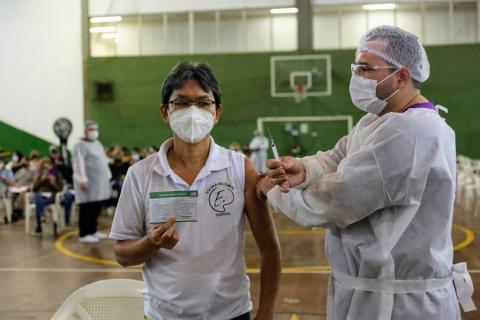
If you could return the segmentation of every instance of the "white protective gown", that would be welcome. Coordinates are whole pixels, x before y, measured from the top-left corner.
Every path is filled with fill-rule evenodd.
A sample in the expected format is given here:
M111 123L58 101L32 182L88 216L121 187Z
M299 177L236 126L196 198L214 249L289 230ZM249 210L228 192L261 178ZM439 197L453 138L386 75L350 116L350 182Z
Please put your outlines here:
M75 201L80 204L84 203L102 201L110 198L111 194L110 180L112 175L108 165L108 160L102 145L98 140L92 141L82 140L73 147L72 162L74 174L73 178L74 182L75 196ZM80 188L80 182L88 182L88 190L83 192Z
M267 150L269 146L269 142L267 138L263 135L259 135L254 137L251 141L249 145L249 149L253 150L250 157L255 167L258 171L262 173L266 172Z
M343 137L332 150L304 158L307 178L304 184L283 194L276 186L267 195L270 204L298 223L307 226L322 226L330 229L326 237L326 253L333 272L330 279L327 307L328 320L383 320L387 319L404 320L456 320L460 313L452 278L471 280L463 263L452 267L453 251L451 233L456 181L455 134L434 109L410 109L403 113L389 113L381 117L371 114L365 115L348 136ZM457 282L464 293L469 290L462 281ZM462 306L472 308L471 301L468 296Z

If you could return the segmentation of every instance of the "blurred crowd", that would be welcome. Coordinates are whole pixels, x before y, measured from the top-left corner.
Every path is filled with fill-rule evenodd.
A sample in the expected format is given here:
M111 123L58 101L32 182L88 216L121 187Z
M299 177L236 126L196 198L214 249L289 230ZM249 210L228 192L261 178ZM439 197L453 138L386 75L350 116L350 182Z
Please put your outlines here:
M73 172L71 163L65 161L58 146L50 145L48 154L43 155L37 150L32 150L28 155L18 151L10 152L0 150L0 212L3 212L3 222L12 223L24 218L25 206L29 201L35 204L37 225L35 231L37 235L42 233L43 212L47 206L54 202L58 193L62 193L62 205L65 209L65 224L70 225L71 210L75 200L73 188ZM158 147L152 146L141 149L137 147L131 149L121 146L116 146L105 149L112 177L110 182L112 190L112 198L107 202L107 206L115 206L120 194L124 178L130 165L156 152ZM27 195L31 199L26 199Z

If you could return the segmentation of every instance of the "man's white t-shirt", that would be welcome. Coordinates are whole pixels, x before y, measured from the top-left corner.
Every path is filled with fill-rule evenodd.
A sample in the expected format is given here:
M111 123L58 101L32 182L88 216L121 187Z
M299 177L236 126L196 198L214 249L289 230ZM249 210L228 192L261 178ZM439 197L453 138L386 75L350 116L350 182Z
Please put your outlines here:
M173 172L168 163L166 155L169 148L173 146L173 139L168 139L161 147L158 153L136 163L128 170L117 207L110 235L114 240L140 239L151 231L154 226L149 223L150 213L149 196L151 192L198 190L198 203L197 222L178 222L174 225L180 236L180 240L173 249L161 249L143 265L142 274L145 282L144 295L146 316L153 320L190 319L199 319L220 320L231 319L250 311L252 307L249 290L250 285L244 259L244 227L245 219L244 208L245 170L244 166L245 156L216 145L212 138L207 161L191 186Z

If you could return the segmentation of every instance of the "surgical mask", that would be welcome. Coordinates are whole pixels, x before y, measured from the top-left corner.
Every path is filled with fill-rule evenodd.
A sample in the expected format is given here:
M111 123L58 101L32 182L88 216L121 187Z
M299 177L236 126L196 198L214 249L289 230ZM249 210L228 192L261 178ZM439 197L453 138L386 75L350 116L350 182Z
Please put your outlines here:
M136 161L140 160L140 155L135 153L131 155L131 159L136 162Z
M351 80L349 88L350 95L353 103L356 107L363 111L371 113L376 114L380 113L385 107L387 105L387 101L397 93L400 90L398 89L390 95L390 96L383 100L379 99L376 95L376 90L377 86L395 74L399 69L397 70L379 82L376 81L376 80L364 78L355 74L352 74Z
M17 162L19 159L18 155L13 155L11 159L13 163L14 162Z
M97 130L89 130L91 131L87 131L87 139L93 141L97 140L99 136L99 131Z
M187 143L193 144L198 142L205 138L211 131L214 125L214 117L212 113L205 110L200 109L195 106L191 106L191 107L175 111L169 114L170 120L169 124L175 134L183 141Z

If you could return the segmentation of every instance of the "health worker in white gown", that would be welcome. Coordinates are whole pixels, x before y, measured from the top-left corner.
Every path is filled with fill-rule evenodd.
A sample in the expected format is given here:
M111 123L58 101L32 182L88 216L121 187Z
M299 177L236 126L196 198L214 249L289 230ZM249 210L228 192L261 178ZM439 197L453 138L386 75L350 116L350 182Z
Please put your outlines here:
M456 183L455 134L438 112L439 107L420 94L421 84L428 79L430 67L425 50L416 36L397 27L379 26L369 31L361 38L352 67L350 93L353 104L367 113L346 137L341 138L333 149L300 159L285 157L267 162L268 173L257 185L257 195L266 196L273 207L300 224L307 226L321 226L329 229L326 236L326 252L332 271L328 290L327 319L332 320L443 320L460 319L459 301L466 312L475 308L471 299L473 286L465 264L453 264L452 221Z

